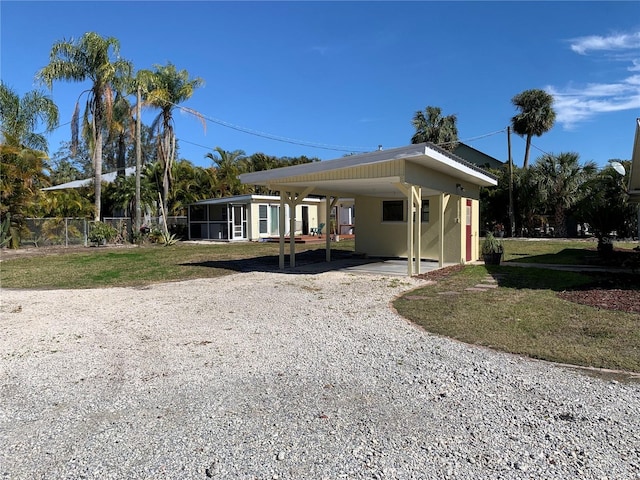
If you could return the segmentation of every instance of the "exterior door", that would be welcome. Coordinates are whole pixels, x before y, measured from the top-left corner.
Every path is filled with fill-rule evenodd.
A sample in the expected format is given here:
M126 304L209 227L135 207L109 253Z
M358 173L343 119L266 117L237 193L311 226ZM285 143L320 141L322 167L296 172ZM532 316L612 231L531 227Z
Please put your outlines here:
M302 235L308 235L309 233L309 211L308 213L309 207L304 205L302 207Z
M466 261L472 261L472 200L467 199L466 202Z
M231 209L232 211L232 216L231 220L232 228L232 240L238 240L246 238L244 232L246 222L245 215L246 209L244 205L232 205Z

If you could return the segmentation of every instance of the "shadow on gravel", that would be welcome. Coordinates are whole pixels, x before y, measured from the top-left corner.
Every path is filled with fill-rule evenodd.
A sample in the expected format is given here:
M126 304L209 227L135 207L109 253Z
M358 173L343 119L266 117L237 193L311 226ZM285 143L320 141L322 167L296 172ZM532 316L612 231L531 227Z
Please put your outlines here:
M238 259L215 260L200 262L181 263L181 266L213 268L229 270L236 272L274 272L291 274L310 273L320 273L342 269L347 267L379 262L381 259L367 259L352 255L354 253L337 250L331 252L331 262L326 262L326 254L324 250L311 250L295 254L296 265L294 269L289 268L290 262L290 255L285 255L285 270L279 270L279 259L277 255Z

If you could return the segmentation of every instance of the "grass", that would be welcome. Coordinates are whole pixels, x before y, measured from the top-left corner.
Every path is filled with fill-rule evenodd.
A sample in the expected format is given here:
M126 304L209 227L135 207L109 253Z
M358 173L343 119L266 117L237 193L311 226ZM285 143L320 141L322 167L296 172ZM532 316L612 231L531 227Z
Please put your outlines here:
M141 286L162 282L177 281L201 278L213 278L227 275L236 271L277 268L279 249L278 243L265 243L191 244L179 243L170 247L154 245L135 247L82 249L76 252L71 248L69 252L10 259L3 257L0 266L0 284L3 288L70 289ZM318 258L324 259L324 244L297 244L296 249L297 264L307 261L314 261ZM353 241L345 241L332 245L332 254L337 255L353 250Z
M581 287L593 282L593 277L581 273L542 269L507 267L487 267L478 265L468 267L437 282L406 294L393 303L399 313L430 332L503 351L561 363L634 372L640 372L640 315L585 306L560 299L557 292ZM487 276L497 279L498 288L470 291L465 289L485 282Z
M504 239L503 243L504 247L504 260L520 262L573 265L598 264L602 262L597 250L597 239L576 240L550 239L538 240ZM638 242L614 242L616 250L630 251L637 246Z

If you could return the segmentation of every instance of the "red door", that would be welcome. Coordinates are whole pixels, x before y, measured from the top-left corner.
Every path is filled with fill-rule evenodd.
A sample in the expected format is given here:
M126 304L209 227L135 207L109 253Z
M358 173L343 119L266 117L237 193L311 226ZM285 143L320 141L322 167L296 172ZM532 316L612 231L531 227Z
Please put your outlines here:
M466 261L472 261L472 224L471 226L472 220L472 200L467 199L466 202Z

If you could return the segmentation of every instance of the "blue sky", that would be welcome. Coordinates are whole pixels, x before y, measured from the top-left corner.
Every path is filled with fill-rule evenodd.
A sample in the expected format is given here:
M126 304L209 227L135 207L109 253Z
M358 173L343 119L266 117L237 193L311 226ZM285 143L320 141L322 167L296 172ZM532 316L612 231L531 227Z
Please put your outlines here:
M89 31L119 39L122 57L132 61L136 70L171 63L206 82L184 105L207 116L206 132L198 121L184 113L176 113L176 133L180 143L180 156L206 168L212 162L204 156L215 147L281 156L305 155L325 159L338 158L347 153L408 145L414 132L411 122L414 113L430 105L441 107L444 115L457 114L460 140L503 161L507 159L506 127L515 111L510 98L532 87L548 90L556 99L557 123L551 131L533 140L532 160L544 153L577 152L582 161L592 160L602 166L610 159L630 159L636 120L640 115L640 2L246 2L96 1L46 2L1 0L0 5L1 37L0 78L20 95L41 87L34 82L35 73L48 63L51 47L56 41L74 39ZM57 82L50 93L60 110L61 125L70 120L74 104L87 85ZM64 124L49 139L50 154L70 138L70 127ZM525 139L512 136L514 162L522 166ZM149 123L154 112L147 111L142 119Z

